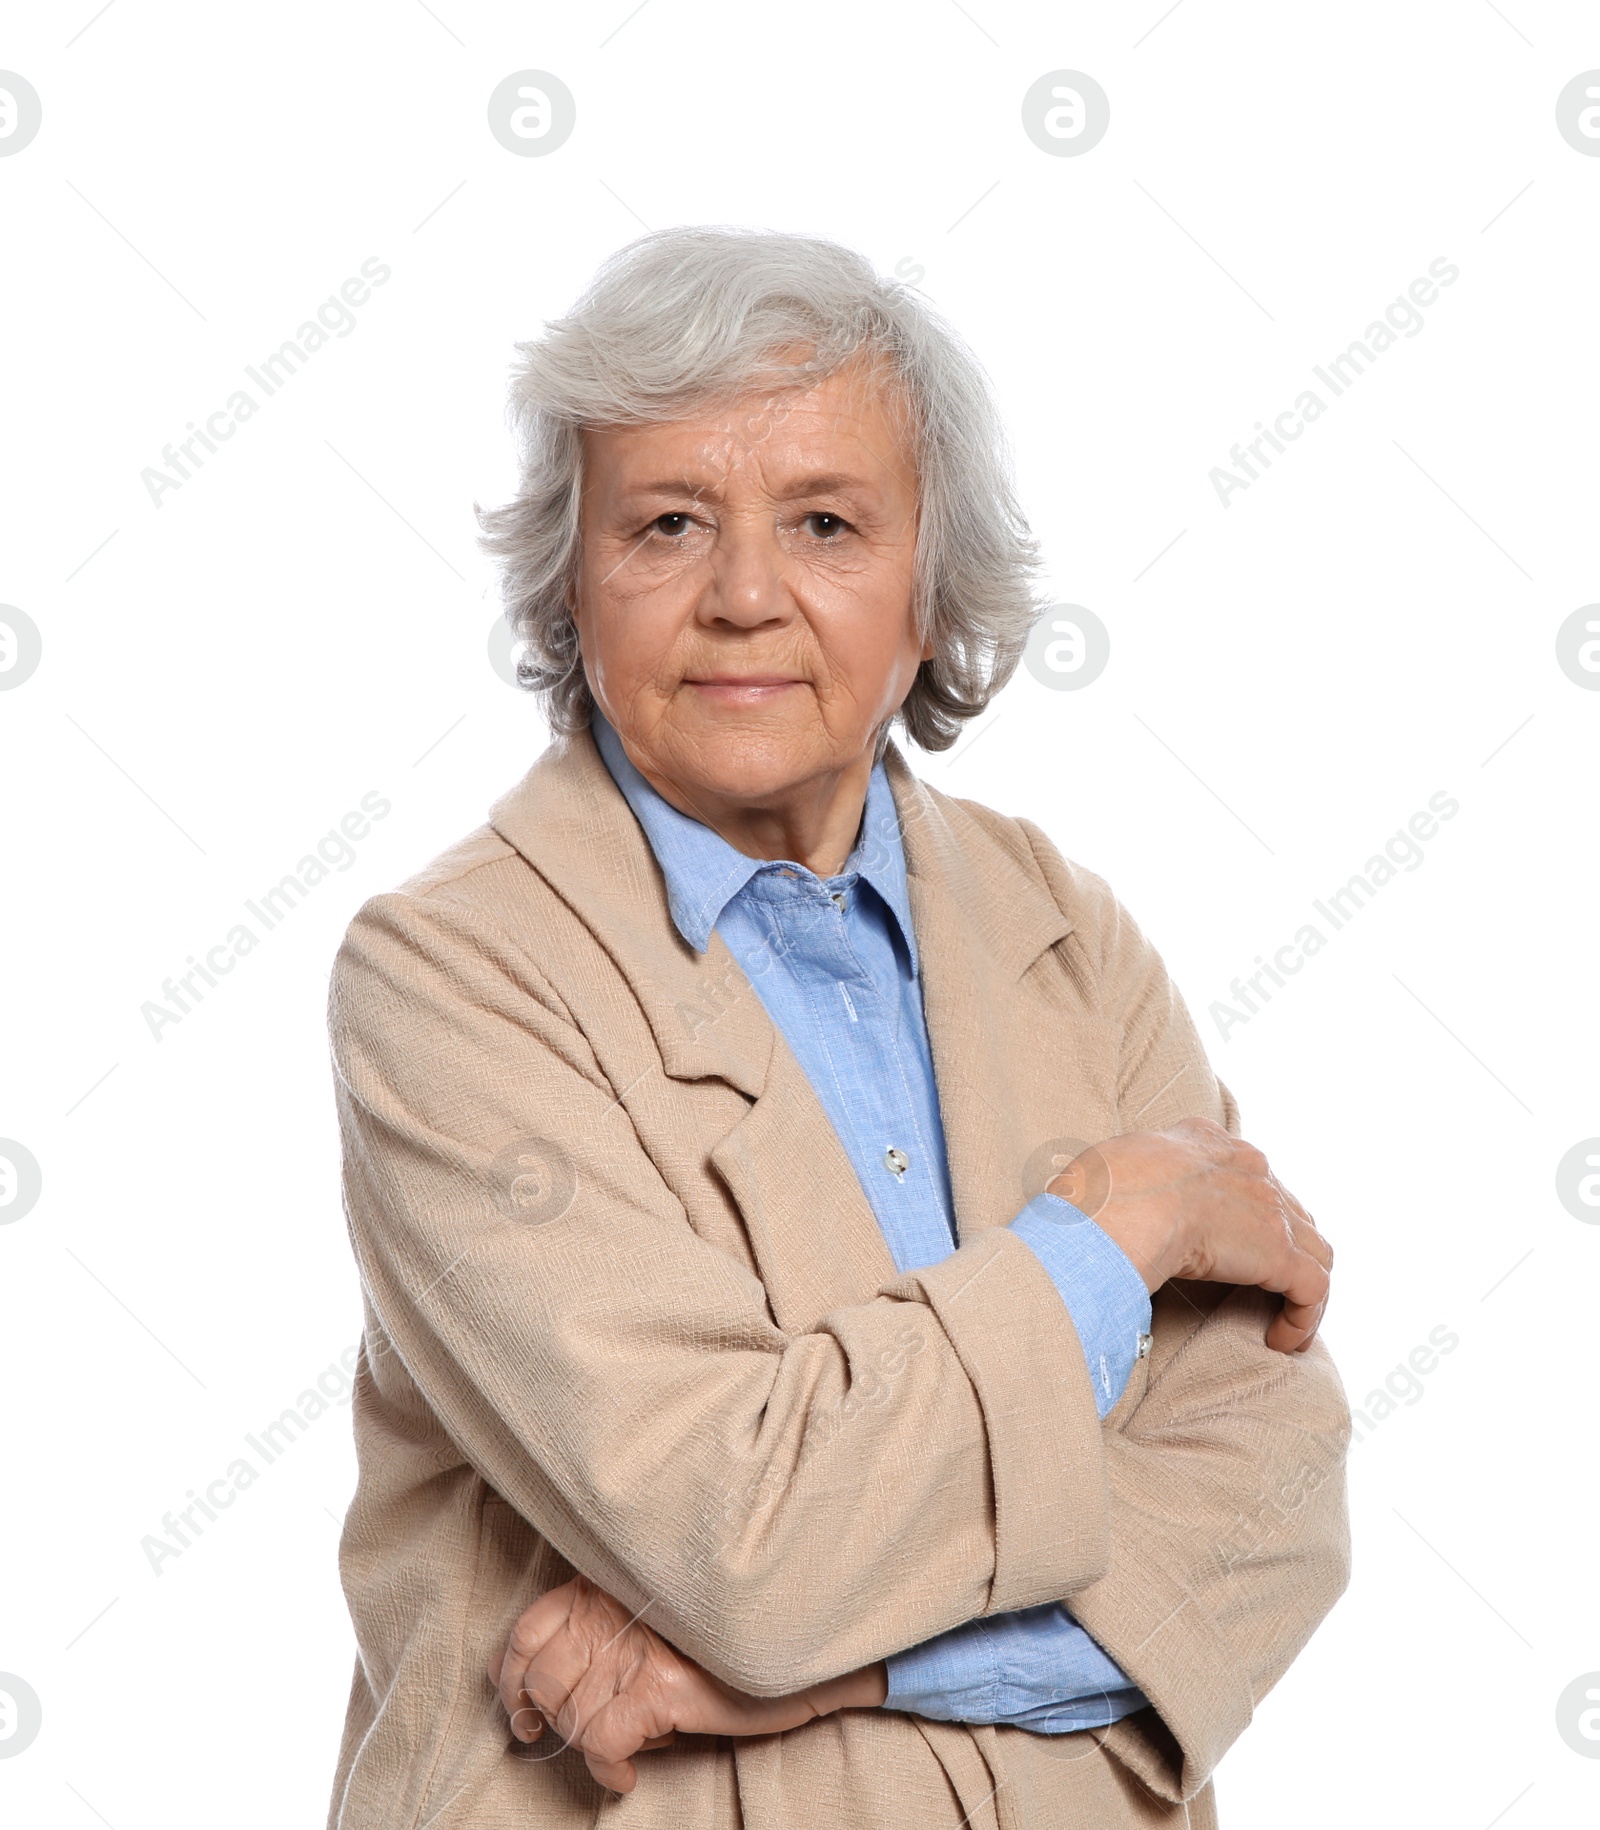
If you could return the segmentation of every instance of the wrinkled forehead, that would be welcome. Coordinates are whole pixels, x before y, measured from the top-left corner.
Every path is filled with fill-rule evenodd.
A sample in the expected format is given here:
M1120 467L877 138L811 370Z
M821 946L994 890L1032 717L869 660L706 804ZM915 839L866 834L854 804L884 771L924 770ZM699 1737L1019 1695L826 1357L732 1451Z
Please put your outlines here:
M629 425L585 427L582 436L585 497L616 498L686 489L703 494L738 487L778 497L832 483L901 491L915 488L915 423L904 385L885 359L859 358L819 380L808 376L798 383L764 380L739 394L685 405L676 417Z

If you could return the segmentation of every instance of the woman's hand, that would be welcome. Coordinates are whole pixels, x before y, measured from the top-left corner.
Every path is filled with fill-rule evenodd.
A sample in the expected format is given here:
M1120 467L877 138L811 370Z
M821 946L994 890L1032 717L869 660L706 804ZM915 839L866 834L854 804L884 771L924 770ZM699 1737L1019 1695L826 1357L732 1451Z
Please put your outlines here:
M781 1732L843 1707L876 1707L887 1695L887 1668L880 1663L781 1698L754 1698L731 1688L686 1658L616 1600L581 1575L540 1597L514 1624L505 1653L489 1661L488 1673L508 1714L513 1735L526 1743L537 1741L549 1725L583 1754L594 1778L614 1792L630 1793L638 1779L632 1758L639 1751L668 1745L677 1733L751 1735Z
M1274 1177L1263 1153L1212 1120L1188 1117L1164 1131L1125 1134L1084 1150L1047 1188L1094 1219L1125 1251L1152 1293L1172 1277L1259 1286L1284 1295L1284 1305L1267 1330L1266 1344L1282 1353L1303 1351L1316 1335L1328 1302L1333 1251L1299 1201Z

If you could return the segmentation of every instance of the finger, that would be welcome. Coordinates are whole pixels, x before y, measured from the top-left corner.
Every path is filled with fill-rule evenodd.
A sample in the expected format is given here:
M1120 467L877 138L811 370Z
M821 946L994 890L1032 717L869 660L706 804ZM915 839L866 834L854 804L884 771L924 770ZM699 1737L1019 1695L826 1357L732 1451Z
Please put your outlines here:
M613 1693L608 1673L595 1668L593 1650L586 1636L564 1625L543 1647L525 1671L523 1682L525 1699L540 1711L553 1728L572 1744L581 1743L583 1726Z
M1262 1287L1276 1291L1285 1297L1287 1306L1296 1306L1307 1310L1327 1303L1331 1285L1330 1271L1319 1258L1296 1243L1288 1247L1270 1271L1259 1280Z
M1295 1357L1303 1355L1314 1343L1317 1338L1316 1327L1295 1327L1280 1315L1268 1329L1264 1342L1272 1351Z
M1300 1248L1298 1241L1277 1271L1261 1280L1263 1287L1278 1291L1284 1298L1283 1308L1267 1330L1267 1344L1280 1352L1302 1351L1314 1336L1323 1317L1330 1293L1329 1268L1313 1252Z
M1316 1259L1301 1256L1295 1261L1296 1271L1284 1291L1284 1314L1290 1326L1314 1330L1319 1323L1328 1301L1330 1291L1328 1273Z
M570 1582L548 1592L522 1614L512 1628L505 1651L500 1657L498 1670L491 1677L499 1693L501 1703L515 1724L527 1728L529 1719L526 1714L528 1700L524 1693L527 1670L551 1639L561 1630L570 1614L574 1598L574 1587ZM530 1734L522 1738L533 1739L537 1736Z
M1280 1200L1287 1211L1297 1244L1316 1258L1329 1270L1333 1261L1333 1249L1306 1208L1275 1176L1268 1176Z
M529 1743L539 1739L547 1725L542 1712L532 1704L525 1691L519 1691L510 1700L502 1693L497 1696L497 1701L507 1714L509 1729L518 1740Z
M530 1742L537 1740L543 1732L545 1725L542 1715L530 1707L521 1707L510 1716L510 1727L519 1739ZM486 1675L491 1686L498 1692L501 1669L504 1661L504 1654L498 1653L489 1658L486 1663Z
M1293 1196L1274 1183L1274 1192L1279 1220L1287 1235L1292 1252L1302 1265L1307 1261L1315 1263L1324 1278L1328 1277L1334 1261L1333 1248Z
M596 1756L585 1755L586 1763L593 1777L603 1786L615 1793L630 1794L637 1782L636 1770L631 1760L610 1762Z
M666 1745L672 1738L673 1730L670 1715L650 1693L652 1688L646 1679L641 1691L624 1690L603 1700L588 1714L573 1742L589 1757L618 1765L646 1747Z
M1320 1308L1325 1310L1331 1295L1331 1275L1335 1256L1332 1246L1313 1226L1297 1222L1293 1224L1296 1249L1316 1264L1321 1274ZM1298 1300L1299 1292L1291 1292Z
M1311 1344L1324 1318L1330 1294L1330 1287L1326 1269L1319 1260L1307 1259L1304 1263L1315 1266L1321 1277L1321 1295L1310 1300L1306 1298L1306 1284L1296 1288L1292 1283L1286 1291L1282 1310L1268 1330L1268 1344L1283 1352L1301 1352ZM1312 1275L1309 1288L1316 1289L1316 1279Z
M1334 1251L1329 1241L1311 1223L1297 1222L1295 1228L1296 1244L1300 1249L1316 1259L1325 1272L1331 1273L1334 1260Z
M1266 1177L1284 1200L1298 1213L1310 1222L1311 1216L1300 1200L1287 1186L1276 1173L1268 1167Z
M1308 1308L1286 1305L1268 1328L1266 1342L1269 1347L1284 1353L1299 1353L1305 1351L1314 1340L1322 1318L1323 1305Z
M1301 1260L1314 1262L1320 1270L1324 1278L1330 1282L1335 1255L1332 1245L1316 1228L1313 1223L1301 1219L1290 1209L1280 1206L1280 1216L1286 1228L1293 1253Z
M525 1703L509 1716L509 1728L517 1740L530 1745L539 1740L550 1725L542 1712L531 1704Z

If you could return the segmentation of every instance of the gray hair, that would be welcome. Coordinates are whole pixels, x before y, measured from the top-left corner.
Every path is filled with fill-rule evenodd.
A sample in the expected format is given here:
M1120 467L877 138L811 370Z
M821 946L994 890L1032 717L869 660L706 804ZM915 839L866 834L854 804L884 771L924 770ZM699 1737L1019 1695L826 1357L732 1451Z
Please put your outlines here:
M812 385L861 357L882 362L903 398L917 463L919 508L912 605L919 635L934 644L898 714L909 737L926 750L945 750L1011 676L1042 606L1035 587L1040 555L1013 492L1005 437L987 377L970 348L921 296L899 281L881 279L861 255L832 241L770 231L683 226L646 235L608 258L568 316L547 323L543 338L519 345L508 412L520 446L519 489L512 501L479 514L481 547L500 561L506 618L522 647L518 679L541 697L553 729L566 734L587 727L592 708L572 612L579 563L583 428L668 420L761 389Z

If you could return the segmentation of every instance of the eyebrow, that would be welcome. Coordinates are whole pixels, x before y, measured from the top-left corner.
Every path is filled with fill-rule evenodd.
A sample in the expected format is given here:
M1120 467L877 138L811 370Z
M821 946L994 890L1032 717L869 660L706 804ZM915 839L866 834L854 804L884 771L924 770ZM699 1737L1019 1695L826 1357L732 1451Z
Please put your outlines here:
M871 487L868 479L848 472L818 472L800 478L781 492L779 500L794 500L816 495L856 493ZM720 492L712 482L697 482L686 476L653 479L626 486L620 493L624 499L685 494L701 499L715 500Z

